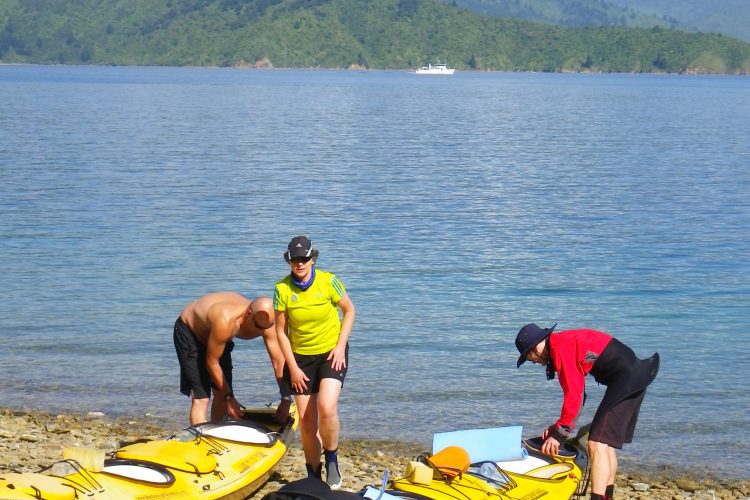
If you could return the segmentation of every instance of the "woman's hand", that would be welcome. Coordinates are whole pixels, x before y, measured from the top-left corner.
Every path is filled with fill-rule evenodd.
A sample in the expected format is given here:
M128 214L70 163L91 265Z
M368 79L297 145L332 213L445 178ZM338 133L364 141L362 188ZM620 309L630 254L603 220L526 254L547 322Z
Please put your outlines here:
M331 364L334 371L339 371L346 367L346 345L340 346L337 345L328 355L327 359Z
M290 367L290 382L293 390L298 394L303 394L307 387L307 383L309 379L302 370L297 367L293 368Z

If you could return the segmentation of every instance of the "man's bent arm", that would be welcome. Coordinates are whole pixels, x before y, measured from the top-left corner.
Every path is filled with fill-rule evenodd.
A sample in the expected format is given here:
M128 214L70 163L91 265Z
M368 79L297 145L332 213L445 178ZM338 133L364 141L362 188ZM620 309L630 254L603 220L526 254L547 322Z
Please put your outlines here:
M275 328L275 325L273 327L266 329L263 334L265 346L271 360L275 376L278 381L282 379L284 370L285 359L280 346Z
M220 365L220 359L223 354L227 344L231 337L231 335L226 328L212 328L208 337L207 344L206 361L207 369L218 394L226 396L227 394L231 393L232 389L226 382L223 371Z

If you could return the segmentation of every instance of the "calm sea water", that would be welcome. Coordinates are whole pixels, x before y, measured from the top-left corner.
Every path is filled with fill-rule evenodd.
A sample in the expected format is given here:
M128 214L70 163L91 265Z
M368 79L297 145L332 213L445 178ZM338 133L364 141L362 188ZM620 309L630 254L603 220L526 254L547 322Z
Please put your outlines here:
M524 323L603 329L619 337L643 357L659 350L663 366L644 403L634 443L620 455L632 467L687 467L747 479L750 355L745 347L750 295L750 79L728 77L459 73L450 78L419 77L405 72L380 72L0 66L0 400L3 407L83 413L96 410L115 415L152 415L175 427L187 425L188 400L178 393L178 366L171 339L173 321L186 303L209 291L234 290L251 296L272 294L273 284L289 271L281 256L290 237L307 233L320 250L319 266L340 276L358 308L349 371L340 406L344 436L401 439L428 444L434 431L521 424L529 437L557 419L561 391L536 365L515 369L514 335ZM247 406L273 401L277 392L262 342L240 342L235 350L236 392ZM589 403L582 420L590 420L603 389L588 381Z

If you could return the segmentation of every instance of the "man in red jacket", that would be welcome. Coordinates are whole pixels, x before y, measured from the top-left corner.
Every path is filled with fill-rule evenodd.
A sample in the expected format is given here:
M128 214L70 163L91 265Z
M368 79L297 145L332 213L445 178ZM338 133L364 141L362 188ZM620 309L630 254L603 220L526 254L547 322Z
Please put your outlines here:
M563 393L563 403L559 419L542 433L542 452L552 455L557 454L559 447L572 433L578 415L585 399L585 375L591 373L597 382L608 387L592 421L588 444L591 467L591 500L612 500L617 463L615 449L621 449L623 444L631 442L646 387L655 379L659 366L659 353L645 360L639 359L629 347L607 333L589 329L567 330L552 334L556 325L550 328L541 328L535 324L528 324L519 331L515 342L520 355L517 362L517 368L527 360L545 366L548 379L552 379L557 374Z

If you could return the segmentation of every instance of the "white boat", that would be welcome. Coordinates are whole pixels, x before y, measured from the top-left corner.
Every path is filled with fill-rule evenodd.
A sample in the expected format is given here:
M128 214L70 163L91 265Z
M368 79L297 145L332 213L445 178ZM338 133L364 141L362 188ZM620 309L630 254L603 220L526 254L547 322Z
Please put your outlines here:
M438 60L436 65L429 64L421 67L416 70L416 74L439 75L452 75L456 69L452 68L449 68L446 63L442 63Z

